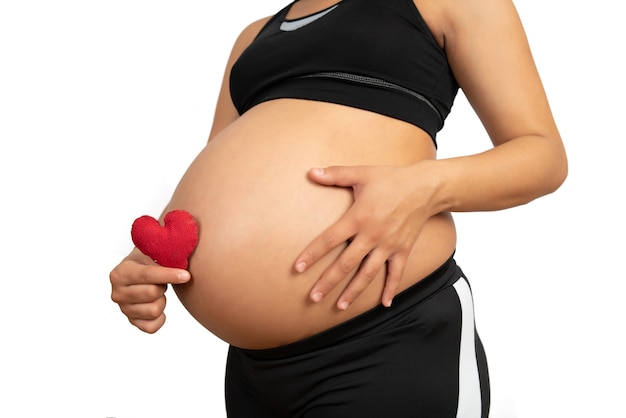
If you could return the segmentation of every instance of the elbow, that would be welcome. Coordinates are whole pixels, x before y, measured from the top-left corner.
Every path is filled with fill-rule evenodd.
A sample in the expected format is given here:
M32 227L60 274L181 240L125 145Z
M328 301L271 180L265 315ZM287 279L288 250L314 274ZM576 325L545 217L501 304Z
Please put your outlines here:
M568 164L568 159L564 148L560 138L556 140L551 141L551 152L547 153L550 157L548 167L549 167L544 177L545 194L549 194L558 190L563 184L567 178L569 169Z
M568 164L567 159L565 156L558 169L555 174L554 185L552 192L556 191L564 183L567 178L568 174Z
M547 195L551 194L558 190L564 183L568 175L568 159L562 143L559 136L551 136L535 135L531 143L536 147L528 147L533 151L526 155L531 157L525 161L529 162L524 171L527 179L524 193L519 196L523 201L519 204L525 204Z

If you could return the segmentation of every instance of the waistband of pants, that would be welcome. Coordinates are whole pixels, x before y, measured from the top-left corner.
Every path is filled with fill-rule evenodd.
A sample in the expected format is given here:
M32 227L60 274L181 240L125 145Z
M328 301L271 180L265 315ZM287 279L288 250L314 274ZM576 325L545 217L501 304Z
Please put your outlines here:
M361 335L391 322L441 290L453 285L463 274L454 259L453 255L437 269L423 279L397 295L389 308L379 305L347 321L307 338L286 345L273 348L256 350L230 347L252 358L261 359L278 359L291 357L322 349L329 346L333 346Z

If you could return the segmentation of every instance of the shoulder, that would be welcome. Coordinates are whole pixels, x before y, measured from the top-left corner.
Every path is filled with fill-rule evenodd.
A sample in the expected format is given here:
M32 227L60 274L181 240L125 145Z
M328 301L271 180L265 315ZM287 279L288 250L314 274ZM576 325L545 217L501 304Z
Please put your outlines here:
M519 20L512 0L412 0L422 15L441 47L445 49L459 37L475 36L481 33L486 34L495 30L494 23L504 23Z
M231 50L227 65L227 69L229 70L243 52L253 41L272 16L259 19L249 24L239 33Z
M233 49L233 53L236 55L240 54L243 50L249 46L259 33L262 29L272 17L268 16L257 20L247 25L241 32L238 36Z

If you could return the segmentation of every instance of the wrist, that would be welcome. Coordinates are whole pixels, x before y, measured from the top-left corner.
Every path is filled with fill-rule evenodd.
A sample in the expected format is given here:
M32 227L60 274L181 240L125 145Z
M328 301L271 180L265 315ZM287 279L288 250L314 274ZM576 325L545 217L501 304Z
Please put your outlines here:
M443 212L449 212L453 210L454 206L453 196L450 190L450 171L444 160L425 160L416 164L417 172L413 174L420 180L420 186L418 192L422 200L426 195L429 215L433 216Z

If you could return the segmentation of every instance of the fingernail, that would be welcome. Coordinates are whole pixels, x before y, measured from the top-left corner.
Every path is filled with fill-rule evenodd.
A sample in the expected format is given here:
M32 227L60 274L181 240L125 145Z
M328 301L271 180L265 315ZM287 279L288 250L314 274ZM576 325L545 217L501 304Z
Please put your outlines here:
M177 274L177 277L178 281L182 283L185 282L189 281L190 277L190 276L189 272L185 271Z
M346 310L349 306L349 302L345 301L343 301L339 303L338 308L341 310Z
M320 292L314 292L311 297L314 302L318 302L322 300L323 296L324 295Z
M383 305L388 308L391 307L392 303L393 300L389 300L384 302L383 301Z
M306 263L304 262L298 262L296 266L296 271L300 273L304 272L306 268Z
M324 175L324 169L322 168L313 168L312 171L313 174L321 176Z

